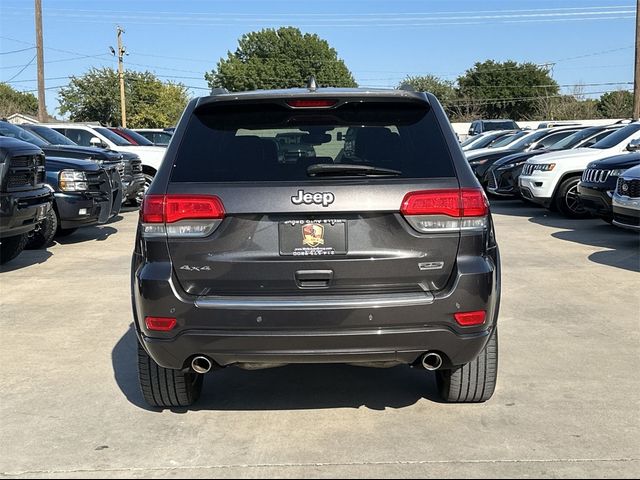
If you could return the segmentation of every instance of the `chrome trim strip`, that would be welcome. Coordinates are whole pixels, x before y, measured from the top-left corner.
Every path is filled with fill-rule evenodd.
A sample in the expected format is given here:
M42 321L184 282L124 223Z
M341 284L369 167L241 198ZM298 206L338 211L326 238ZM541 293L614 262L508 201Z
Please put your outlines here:
M205 309L252 310L262 311L269 310L305 310L328 309L352 309L398 307L429 305L434 303L434 296L428 292L420 292L418 293L375 295L364 295L360 296L352 295L319 296L311 299L305 296L295 297L266 298L238 296L232 297L200 297L195 300L195 307Z

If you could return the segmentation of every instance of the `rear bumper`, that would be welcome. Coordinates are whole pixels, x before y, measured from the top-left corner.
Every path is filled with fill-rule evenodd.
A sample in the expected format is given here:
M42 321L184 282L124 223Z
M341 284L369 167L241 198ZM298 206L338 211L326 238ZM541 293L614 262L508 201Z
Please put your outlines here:
M231 332L211 330L194 330L186 332L170 341L143 336L143 345L157 363L167 368L180 369L186 367L188 359L196 354L206 355L222 366L238 363L267 364L316 363L357 363L390 362L413 365L425 351L437 351L443 353L447 365L460 365L472 361L484 349L490 333L489 329L471 334L458 334L445 328L432 327L416 329L377 329L347 332L343 331L312 332L292 331L264 332L259 330L239 332Z
M223 366L239 363L360 363L381 362L414 363L425 351L437 351L444 355L445 366L461 365L472 361L482 351L497 321L500 289L499 266L491 257L461 260L448 290L436 293L338 297L325 296L273 297L245 299L235 297L192 297L181 291L168 263L138 264L142 258L134 254L133 294L134 312L139 339L154 360L164 368L185 369L194 355L205 355ZM146 316L176 317L179 326L171 333L149 332L143 322ZM483 310L487 312L486 324L476 327L460 327L453 318L454 312Z
M612 207L612 190L610 195L608 190L599 188L593 188L580 183L579 182L578 187L579 196L583 207L590 213L610 220L613 214Z

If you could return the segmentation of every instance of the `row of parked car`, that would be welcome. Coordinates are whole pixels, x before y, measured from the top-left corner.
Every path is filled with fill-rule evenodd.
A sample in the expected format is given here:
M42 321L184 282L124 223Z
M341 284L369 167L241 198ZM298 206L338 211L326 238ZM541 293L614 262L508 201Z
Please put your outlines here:
M640 137L640 121L601 126L566 125L532 130L505 130L491 131L471 137L461 144L470 165L482 185L489 194L504 197L519 197L559 212L570 218L585 218L597 216L610 223L629 229L640 230Z
M0 120L0 265L18 256L22 250L44 248L51 244L55 237L70 235L81 227L105 223L118 214L123 205L139 206L163 158L168 138L173 134L171 130L149 130L138 132L132 130L83 124L27 124L19 126ZM158 140L160 144L154 144L149 138Z

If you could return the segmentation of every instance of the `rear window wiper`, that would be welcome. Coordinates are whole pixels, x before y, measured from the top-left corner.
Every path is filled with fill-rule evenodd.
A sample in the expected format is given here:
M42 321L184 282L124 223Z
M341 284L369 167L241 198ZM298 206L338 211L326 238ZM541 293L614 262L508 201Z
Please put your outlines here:
M402 172L398 170L390 169L367 165L351 164L316 164L308 167L306 172L310 176L393 176L397 176L402 175Z

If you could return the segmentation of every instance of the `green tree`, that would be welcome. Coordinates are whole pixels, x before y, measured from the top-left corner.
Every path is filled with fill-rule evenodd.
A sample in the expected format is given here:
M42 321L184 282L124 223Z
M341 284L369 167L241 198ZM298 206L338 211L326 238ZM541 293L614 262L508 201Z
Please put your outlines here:
M6 83L0 83L0 117L6 117L16 113L20 113L30 115L37 115L38 107L37 98L31 93L24 93L16 90Z
M518 63L514 61L499 62L488 60L482 63L477 63L457 80L460 96L467 98L482 106L482 115L487 118L496 118L505 117L517 120L531 117L535 115L540 98L558 95L559 87L546 69L531 63Z
M125 91L127 114L127 126L134 128L155 128L173 125L177 122L188 100L187 88L178 83L163 82L150 72L129 71L125 73ZM111 68L93 69L79 77L72 77L68 86L61 89L59 93L60 113L69 114L71 121L97 121L107 125L121 125L119 80L117 72Z
M444 104L454 99L457 94L452 81L445 80L433 75L426 75L424 76L407 76L400 84L397 88L410 87L419 92L429 92L435 95L440 102Z
M598 103L598 109L601 115L605 118L609 118L613 119L620 118L631 118L633 114L633 95L631 92L624 90L618 90L602 94Z
M353 87L358 86L343 60L339 59L336 50L330 47L328 43L315 34L302 34L299 29L292 27L284 27L277 29L265 29L245 34L239 40L239 45L235 52L228 52L226 59L221 58L215 69L204 75L211 88L222 87L234 92L258 89L304 87L311 75L315 76L318 86Z

